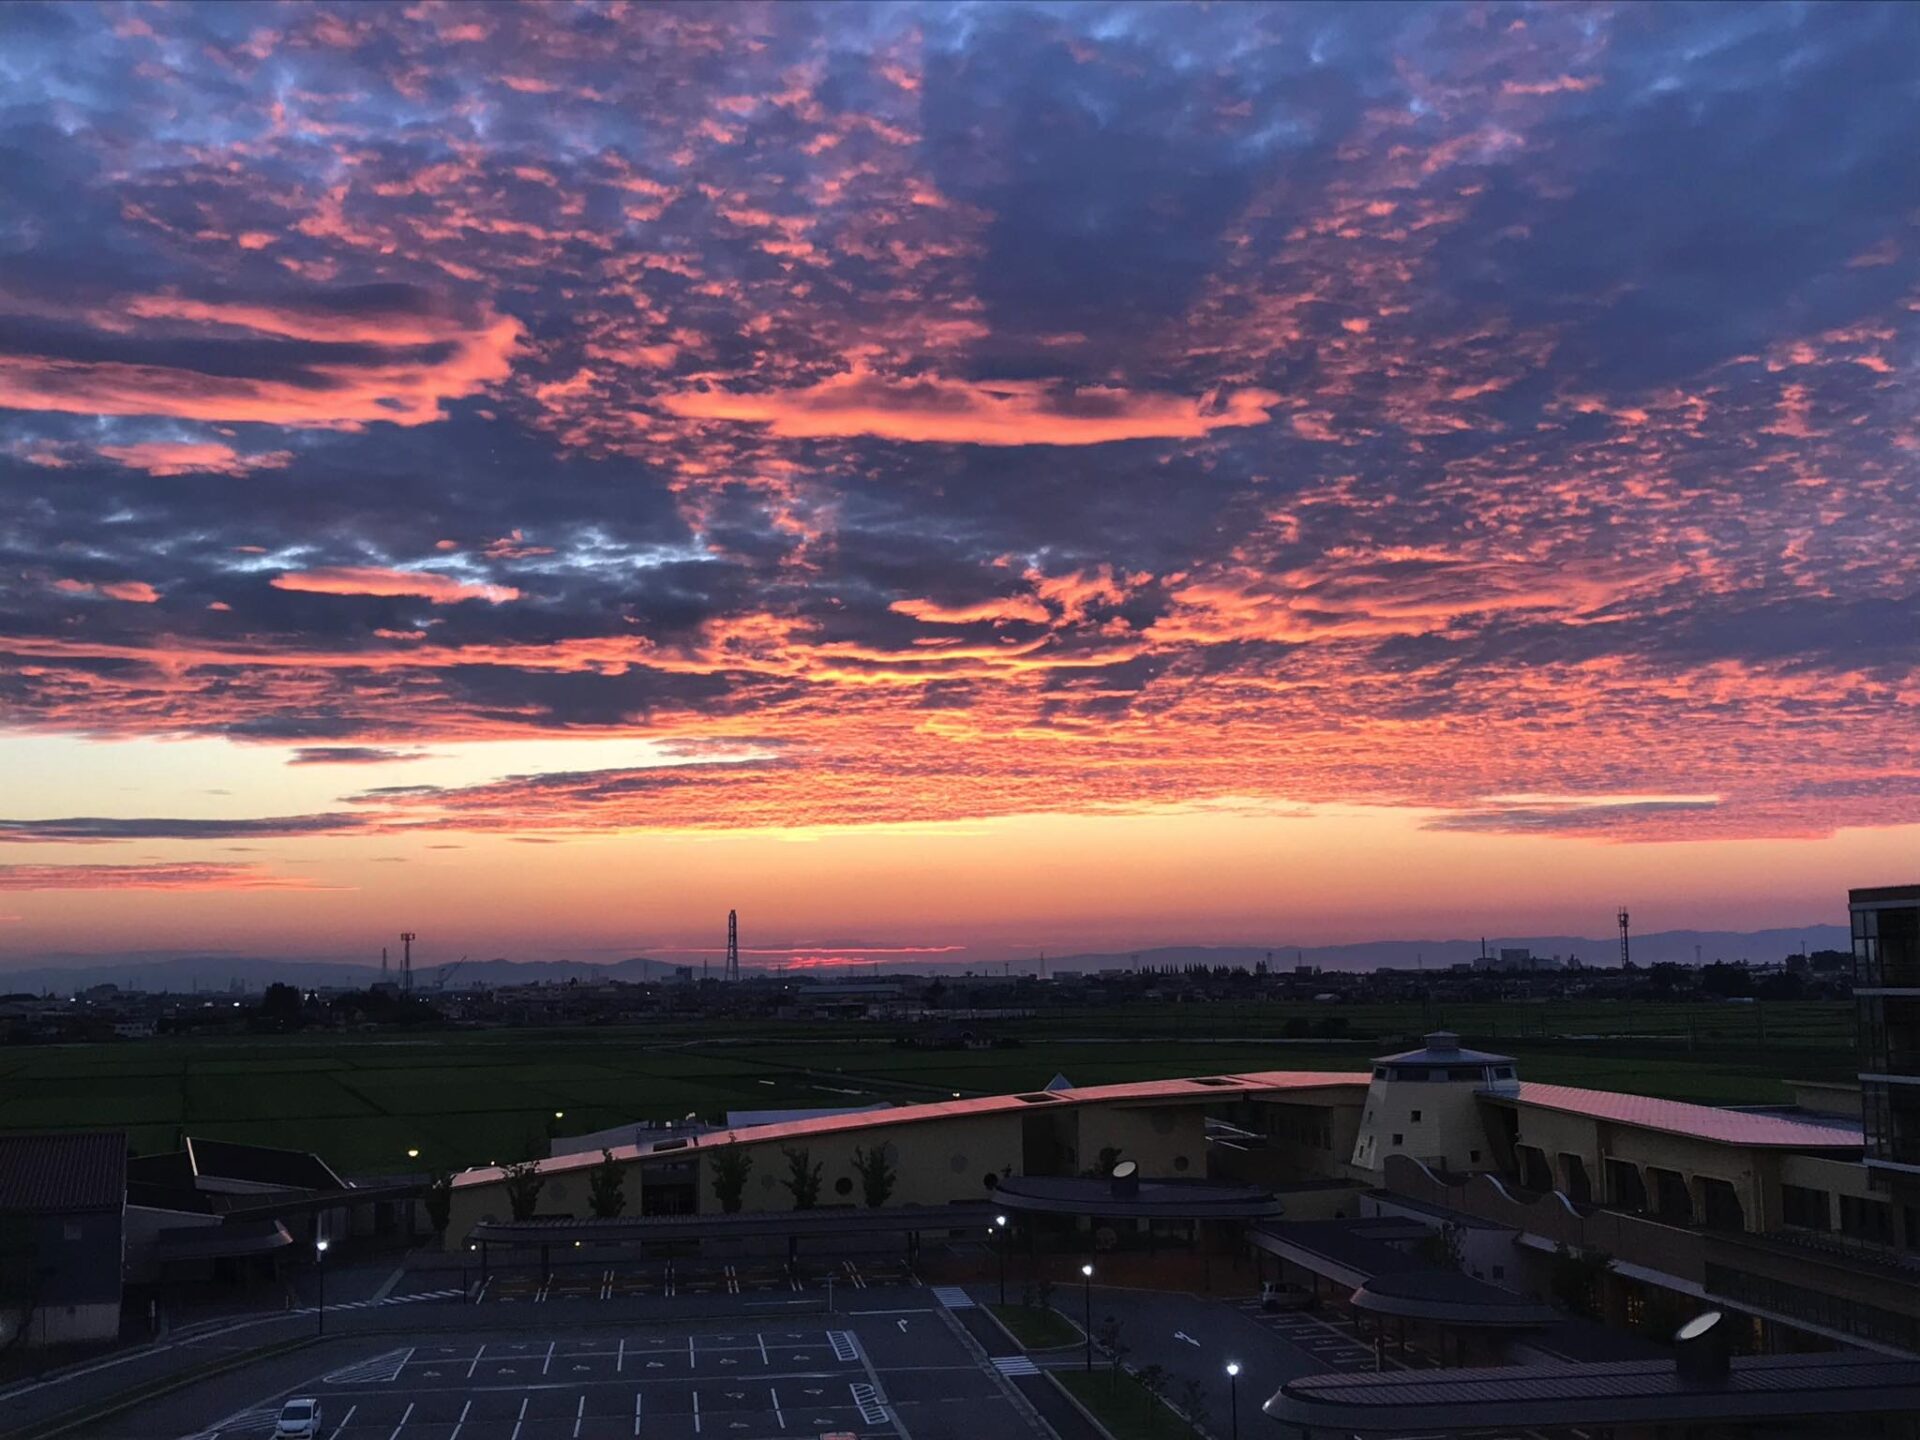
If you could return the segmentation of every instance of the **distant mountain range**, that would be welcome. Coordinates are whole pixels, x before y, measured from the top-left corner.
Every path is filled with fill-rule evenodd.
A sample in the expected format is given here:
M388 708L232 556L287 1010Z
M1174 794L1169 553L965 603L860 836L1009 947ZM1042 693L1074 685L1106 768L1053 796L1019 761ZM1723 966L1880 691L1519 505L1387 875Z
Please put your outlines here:
M381 979L380 967L348 963L220 955L166 955L109 960L80 956L19 968L0 965L0 991L42 993L113 982L125 989L221 992L236 982L245 990L258 991L275 982L304 986L365 987ZM1138 950L1048 956L1047 972L1222 965L1252 967L1266 959L1282 973L1302 964L1335 972L1385 968L1440 970L1481 954L1481 940L1367 941L1337 946L1164 946ZM1803 950L1847 949L1851 942L1845 926L1823 924L1743 932L1672 930L1632 936L1632 957L1639 964L1725 960L1776 961ZM612 962L487 960L460 962L450 983L495 985L599 979L639 982L672 978L678 966L672 962L634 956ZM1618 937L1534 936L1487 937L1488 951L1523 947L1539 955L1575 956L1588 965L1610 966L1618 963ZM881 961L883 972L943 973L994 972L1004 963L1017 973L1033 973L1035 960L964 960L952 956L936 965ZM431 990L443 967L415 967L416 986ZM872 973L863 964L855 970L863 979ZM833 972L811 971L827 979Z

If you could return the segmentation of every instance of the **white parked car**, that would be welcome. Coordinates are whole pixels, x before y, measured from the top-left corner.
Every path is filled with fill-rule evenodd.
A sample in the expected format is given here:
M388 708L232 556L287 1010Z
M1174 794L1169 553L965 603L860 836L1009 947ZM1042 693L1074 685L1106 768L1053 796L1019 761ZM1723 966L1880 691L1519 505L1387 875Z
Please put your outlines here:
M276 1423L274 1434L277 1440L281 1437L318 1437L321 1432L321 1405L316 1399L306 1398L287 1400Z

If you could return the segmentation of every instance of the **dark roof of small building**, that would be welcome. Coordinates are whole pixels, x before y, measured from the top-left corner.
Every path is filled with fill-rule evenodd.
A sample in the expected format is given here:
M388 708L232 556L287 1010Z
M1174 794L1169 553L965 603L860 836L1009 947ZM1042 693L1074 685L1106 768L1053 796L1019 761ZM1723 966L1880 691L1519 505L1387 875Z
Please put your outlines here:
M1461 1048L1457 1034L1439 1030L1428 1035L1422 1048L1376 1058L1375 1064L1401 1064L1440 1066L1459 1065L1513 1064L1513 1057Z
M121 1210L126 1197L127 1136L119 1131L0 1136L0 1212L19 1214L57 1214L82 1211Z
M275 1219L229 1222L225 1224L168 1228L156 1231L154 1253L160 1261L229 1258L266 1254L290 1247L294 1242L287 1228Z
M189 1137L185 1142L194 1175L316 1191L337 1191L347 1189L345 1183L317 1154L209 1139Z
M1351 1297L1353 1308L1371 1313L1422 1320L1437 1324L1497 1328L1520 1328L1549 1325L1559 1317L1554 1308L1452 1269L1431 1267L1377 1275L1364 1282Z
M1412 1428L1441 1435L1539 1425L1624 1425L1696 1420L1782 1420L1846 1414L1909 1415L1920 1412L1920 1361L1847 1351L1734 1358L1728 1376L1718 1381L1683 1377L1671 1359L1387 1373L1317 1374L1290 1380L1263 1407L1267 1416L1290 1425L1364 1436L1398 1434Z
M1431 1267L1424 1261L1394 1246L1398 1243L1416 1243L1432 1234L1433 1228L1415 1220L1386 1217L1255 1224L1247 1232L1255 1246L1306 1266L1341 1282L1359 1284L1378 1276Z

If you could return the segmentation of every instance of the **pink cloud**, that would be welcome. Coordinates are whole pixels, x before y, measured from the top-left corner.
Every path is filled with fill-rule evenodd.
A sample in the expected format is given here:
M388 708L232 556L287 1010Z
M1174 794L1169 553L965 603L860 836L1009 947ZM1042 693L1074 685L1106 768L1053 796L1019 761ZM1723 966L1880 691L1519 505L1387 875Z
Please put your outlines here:
M1051 617L1047 609L1035 599L1023 596L1003 599L991 599L965 606L943 606L925 599L905 599L894 601L889 609L929 624L961 625L990 621L997 623L1020 621L1047 623Z
M324 567L302 572L288 572L276 577L270 584L282 590L323 594L423 598L435 604L448 604L482 598L495 605L520 598L520 592L512 587L465 582L440 573L367 567Z
M145 581L124 581L96 583L64 578L53 582L53 588L64 593L75 594L97 595L126 602L147 604L156 603L160 598L160 592Z
M847 372L807 387L750 394L711 390L681 392L663 398L664 408L681 417L768 425L774 435L786 438L869 436L906 441L1009 446L1036 444L1074 446L1153 438L1198 439L1215 429L1265 424L1279 395L1252 387L1220 395L1217 403L1169 394L1090 386L1067 395L1035 381L977 382L929 377L910 380L887 379L858 364Z
M283 468L291 462L291 452L285 450L245 454L222 442L178 442L151 441L122 445L99 446L99 454L128 468L143 470L155 476L175 476L192 473L214 473L238 476L253 470Z
M221 333L372 347L375 354L353 360L315 359L298 379L265 378L197 371L188 366L108 360L78 361L33 354L0 354L0 407L60 413L163 416L207 422L253 422L311 428L353 429L378 420L411 427L440 420L445 402L476 393L506 378L524 329L518 320L486 311L467 321L448 314L418 311L339 313L322 308L204 301L163 293L132 298L119 311L90 316L98 330L113 334L141 330L126 320L151 322L153 334L224 337Z
M310 889L323 888L304 878L276 876L253 864L156 863L117 865L0 865L0 891L111 890L219 890Z

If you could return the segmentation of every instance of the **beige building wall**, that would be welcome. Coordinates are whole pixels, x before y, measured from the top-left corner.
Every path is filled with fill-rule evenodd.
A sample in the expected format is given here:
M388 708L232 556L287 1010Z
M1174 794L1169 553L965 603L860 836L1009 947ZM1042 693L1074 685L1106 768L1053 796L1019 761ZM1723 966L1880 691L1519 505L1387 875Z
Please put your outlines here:
M1084 1170L1094 1165L1103 1147L1114 1147L1123 1159L1137 1162L1141 1176L1156 1178L1204 1178L1207 1169L1205 1111L1197 1105L1132 1107L1098 1105L1081 1108L1079 1118L1078 1168Z
M1436 1168L1459 1171L1492 1169L1495 1161L1477 1098L1485 1086L1478 1077L1447 1081L1371 1080L1350 1163L1358 1171L1377 1175L1389 1155L1402 1154Z

